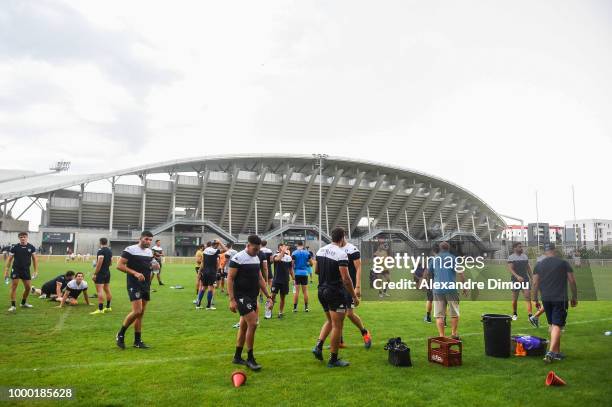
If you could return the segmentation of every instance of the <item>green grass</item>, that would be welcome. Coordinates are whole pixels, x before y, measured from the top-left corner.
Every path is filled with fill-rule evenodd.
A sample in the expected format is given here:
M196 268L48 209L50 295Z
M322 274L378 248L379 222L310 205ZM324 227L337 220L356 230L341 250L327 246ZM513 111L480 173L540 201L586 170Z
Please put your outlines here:
M230 363L234 348L236 330L231 327L238 317L227 310L227 297L217 296L217 311L195 311L192 305L194 272L190 265L168 265L164 267L165 287L157 287L144 320L143 338L152 348L148 350L128 349L121 351L115 347L114 336L130 306L125 289L125 276L113 271L112 288L115 296L112 314L89 316L94 307L79 306L66 309L55 309L55 303L31 298L34 308L10 314L3 310L0 314L0 386L74 387L77 398L65 404L110 405L382 405L468 405L473 406L512 405L609 405L612 391L609 384L612 337L605 337L602 332L612 329L612 302L586 301L571 311L562 347L569 359L551 366L569 385L562 388L544 387L545 374L551 369L538 358L497 359L484 356L481 313L508 313L509 302L463 302L460 329L464 342L463 366L451 368L429 363L426 356L426 337L436 335L435 327L422 322L424 301L365 301L357 310L374 336L373 349L364 350L358 331L347 321L345 339L350 346L340 354L352 363L347 369L329 369L313 358L310 352L324 318L312 286L311 313L287 313L285 319L263 320L257 332L255 355L264 368L258 373L247 372L247 384L237 390L230 385L230 374L237 368ZM410 346L414 368L396 368L389 365L383 347L387 338L401 336ZM41 263L41 275L33 284L39 285L68 268L62 261ZM528 333L546 336L546 328L532 329L526 321L523 304L521 319L513 324L513 333ZM69 267L91 273L91 266L86 263L74 263ZM19 405L57 405L57 401L36 402L24 401ZM7 285L2 284L0 298L8 299ZM186 286L185 290L169 289L174 283ZM133 332L130 328L127 338L131 341Z

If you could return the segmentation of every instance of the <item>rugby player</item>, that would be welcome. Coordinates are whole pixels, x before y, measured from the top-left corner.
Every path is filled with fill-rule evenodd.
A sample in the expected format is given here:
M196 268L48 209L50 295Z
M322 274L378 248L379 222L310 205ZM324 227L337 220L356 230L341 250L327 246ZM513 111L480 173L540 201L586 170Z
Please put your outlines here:
M84 274L81 272L77 272L74 279L71 280L67 283L66 288L60 300L60 305L57 307L62 308L66 302L70 305L78 305L78 298L82 292L86 305L93 305L89 303L89 298L87 293L88 285L86 281L84 281Z
M219 268L219 255L227 251L227 247L216 238L213 242L208 242L206 247L203 252L203 259L201 267L198 273L198 277L202 283L198 296L198 300L196 304L196 308L197 310L201 309L202 300L205 292L208 291L207 298L207 303L206 310L214 310L216 309L212 304L214 294L214 290L217 277L217 273Z
M278 318L282 318L285 304L285 298L289 291L289 276L295 282L295 276L292 263L292 258L289 254L289 248L281 242L278 246L278 252L271 257L274 264L275 271L272 286L272 301L270 305L266 307L265 318L270 320L272 313L276 295L280 294L280 301Z
M197 304L198 299L198 295L201 287L201 282L199 276L199 271L201 267L203 259L203 250L205 249L205 245L204 244L200 244L197 249L195 255L195 259L196 285L195 283L196 289L196 299L194 299L193 304Z
M508 271L511 273L511 282L515 283L532 282L532 272L527 255L523 251L523 247L520 241L512 244L513 252L509 256L507 262ZM526 301L526 306L528 313L528 317L531 322L532 314L532 306L530 289L512 289L512 308L513 312L512 316L512 320L518 320L517 309L517 302L519 294L522 291Z
M229 269L229 264L231 259L237 252L233 247L233 243L231 242L226 243L227 251L225 252L223 257L224 261L222 266L221 283L221 290L223 293L223 288L225 284L227 277Z
M104 238L100 238L100 248L97 253L97 257L95 269L93 276L93 280L95 284L98 301L98 309L90 314L95 315L113 311L112 310L111 305L112 296L109 285L110 281L110 267L112 263L112 252L108 245L108 239ZM106 308L104 308L104 297L106 297Z
M386 243L385 245L381 239L379 242L379 246L378 250L374 253L374 257L385 258L389 256ZM385 262L382 262L381 267L383 267L380 276L382 281L388 283L391 281L390 275L390 271L384 266ZM391 295L387 291L387 284L383 284L384 289L379 289L379 297L383 299L383 296L389 297Z
M161 239L160 241L159 239L155 241L155 244L151 249L153 253L154 258L157 262L159 265L159 270L153 270L153 275L155 275L157 279L159 286L164 285L161 279L162 264L164 255L163 250L161 246Z
M24 291L21 302L21 307L26 308L32 308L31 304L27 303L27 298L31 291L31 282L30 267L33 263L34 269L34 273L33 277L36 278L38 274L38 261L35 248L32 244L28 243L28 232L20 232L18 235L19 243L12 246L9 252L9 257L5 264L4 273L5 280L9 275L9 269L11 270L10 277L12 281L10 288L10 297L11 305L8 311L13 313L16 309L16 290L20 279L24 287Z
M293 312L297 312L300 289L302 290L304 301L304 308L305 312L309 312L308 303L309 299L308 292L309 268L312 264L312 257L309 251L305 250L302 241L297 241L297 249L292 254L293 265L295 276L295 291L293 301Z
M233 360L233 364L244 364L252 370L257 371L262 367L257 363L253 353L255 334L257 326L257 299L260 289L271 302L266 283L260 271L260 260L258 254L262 240L256 235L250 235L245 249L234 256L230 261L228 277L229 307L232 312L240 314L239 329L237 335L235 354ZM242 357L242 352L246 342L248 355L246 362Z
M361 262L360 253L356 246L349 242L345 238L343 248L348 258L348 270L356 296L360 299L361 297ZM355 305L350 295L346 291L346 302L348 305L347 312L346 312L349 319L359 330L363 339L365 348L370 349L372 342L370 332L365 328L361 319L354 311ZM344 348L344 342L341 336L340 347Z
M318 341L312 351L316 359L323 360L322 350L325 339L331 334L330 345L330 356L327 367L346 367L350 363L338 358L338 351L343 329L343 324L347 308L347 292L355 306L359 306L359 299L355 292L348 269L348 256L342 248L345 237L344 228L338 227L331 231L332 243L319 249L316 256L316 268L315 273L319 275L318 297L326 316L326 320L321 329Z
M68 271L64 274L60 275L53 279L48 281L39 289L32 287L32 293L39 295L39 299L43 299L48 298L53 300L60 301L67 284L73 279L75 275L75 271Z
M147 349L148 347L142 340L142 322L146 307L150 299L151 268L160 266L154 262L153 264L153 254L150 248L153 236L151 232L147 231L142 231L140 238L139 243L127 247L123 252L118 262L117 269L122 272L126 273L128 295L131 302L131 311L125 318L119 331L116 336L116 343L119 348L125 349L125 334L130 325L134 324L134 348Z

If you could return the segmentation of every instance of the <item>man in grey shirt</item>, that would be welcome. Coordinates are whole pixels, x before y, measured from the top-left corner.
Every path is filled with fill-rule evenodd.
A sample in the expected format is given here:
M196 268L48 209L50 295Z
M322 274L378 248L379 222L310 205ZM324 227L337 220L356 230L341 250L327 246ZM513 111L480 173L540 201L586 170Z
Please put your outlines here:
M511 274L511 281L514 283L518 282L523 283L528 283L527 287L529 287L532 279L532 272L527 255L523 253L523 248L521 242L516 242L512 244L513 251L509 256L507 261L508 269ZM531 323L532 315L532 310L531 293L529 288L512 289L512 304L513 314L512 319L517 321L517 302L520 291L523 291L526 302L529 319Z

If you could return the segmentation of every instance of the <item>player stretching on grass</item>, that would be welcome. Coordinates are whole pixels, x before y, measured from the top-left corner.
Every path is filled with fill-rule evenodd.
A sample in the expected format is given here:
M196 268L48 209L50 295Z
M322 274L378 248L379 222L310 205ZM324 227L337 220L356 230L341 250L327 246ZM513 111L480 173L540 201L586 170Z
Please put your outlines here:
M38 271L38 264L35 247L28 242L28 232L19 232L18 237L20 242L12 246L9 252L9 256L4 268L4 279L8 278L9 274L8 271L11 270L10 277L12 281L10 288L10 295L11 305L8 311L13 313L16 309L16 290L20 279L24 287L24 291L21 302L21 307L26 308L32 308L31 304L27 303L27 298L31 291L31 282L30 267L33 262L34 268L34 278L36 278Z
M67 271L64 275L60 275L53 279L48 281L39 289L32 287L32 293L39 295L39 299L45 299L47 298L51 300L60 301L63 295L63 292L69 282L73 279L75 275L75 271Z
M516 242L512 244L513 253L509 255L507 262L508 264L508 269L511 275L511 282L529 283L532 279L532 272L527 255L523 253L523 248L521 242ZM517 305L519 293L522 291L525 297L529 320L532 321L532 310L531 293L529 288L525 289L512 289L512 310L513 308L512 320L517 320Z
M93 315L101 314L103 313L112 311L111 304L112 297L109 284L110 282L110 267L112 263L112 254L111 250L108 246L108 240L105 238L100 238L100 248L97 253L97 257L95 269L93 276L93 280L96 287L98 302L98 309L90 313ZM106 296L106 308L104 308L104 296Z
M119 348L125 349L125 334L130 325L134 324L134 335L135 333L134 348L147 349L148 347L142 340L142 321L147 304L150 300L151 267L160 267L157 262L153 263L153 254L150 248L153 236L151 232L147 231L142 231L138 244L128 246L123 252L118 262L117 269L127 274L127 286L129 298L131 302L131 312L125 317L120 330L116 336L116 343Z
M343 249L348 257L348 270L357 298L361 299L361 260L359 250L345 239ZM359 329L363 339L365 348L369 349L372 343L369 331L365 328L361 319L354 311L355 305L350 295L346 291L346 300L349 305L347 312L348 319ZM340 348L344 348L344 342L341 336Z
M575 278L572 268L568 262L556 256L554 244L550 243L545 245L544 249L546 257L535 266L534 274L533 289L536 303L538 303L538 292L541 292L542 304L545 311L549 326L550 338L550 347L544 358L544 362L551 363L556 360L562 360L566 357L560 351L560 343L562 330L565 326L568 312L568 299L567 286L569 282L572 293L571 306L576 307L578 303L577 296L577 287Z
M254 371L262 369L256 361L253 353L255 333L257 326L257 298L260 290L265 294L266 298L270 299L266 283L260 271L260 260L258 254L262 240L256 235L250 235L245 249L234 256L230 261L227 287L229 294L229 307L232 312L238 312L240 316L239 329L237 336L235 353L233 363L238 364L245 364ZM242 357L242 352L246 342L248 355L246 362Z
M66 303L69 305L78 305L78 298L82 292L86 305L93 305L89 303L89 298L87 293L88 285L86 281L84 281L84 274L81 272L77 272L74 279L70 280L67 285L63 295L60 300L60 305L56 306L61 309Z
M309 267L313 264L311 253L304 248L303 244L300 240L297 244L297 249L292 254L293 265L295 274L295 288L296 288L293 300L293 312L297 312L300 288L303 294L304 304L304 311L309 313L308 303L309 299L308 294Z
M331 231L332 243L320 248L316 256L316 268L315 273L319 275L318 297L326 316L326 320L321 329L318 341L312 351L316 359L323 360L322 350L325 339L331 334L330 345L330 358L327 367L347 367L349 363L338 358L338 351L343 329L343 324L347 308L351 305L347 303L347 291L356 307L360 302L355 292L348 269L348 256L342 248L345 236L344 228L338 227Z

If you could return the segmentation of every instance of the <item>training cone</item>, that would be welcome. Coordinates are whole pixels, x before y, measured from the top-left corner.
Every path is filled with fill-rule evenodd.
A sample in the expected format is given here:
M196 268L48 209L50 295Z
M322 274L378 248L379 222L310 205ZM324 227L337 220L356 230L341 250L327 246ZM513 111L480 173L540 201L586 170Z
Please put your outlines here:
M234 387L240 387L245 383L247 378L245 373L241 371L236 371L232 373L231 378Z
M546 380L545 382L547 386L562 386L566 385L566 382L558 376L552 371L550 371L547 375Z
M515 350L515 356L527 356L527 353L523 346L523 344L519 342L517 342Z

